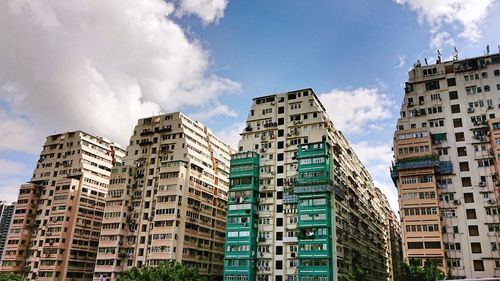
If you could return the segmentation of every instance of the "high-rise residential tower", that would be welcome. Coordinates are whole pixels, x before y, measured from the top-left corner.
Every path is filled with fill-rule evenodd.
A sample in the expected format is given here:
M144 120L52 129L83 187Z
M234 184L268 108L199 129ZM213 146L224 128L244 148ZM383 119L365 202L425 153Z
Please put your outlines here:
M346 275L366 274L372 280L390 280L389 262L390 256L388 244L389 237L387 214L388 202L374 186L370 176L359 160L342 133L334 127L320 101L311 89L295 91L254 98L239 144L238 151L231 159L228 218L226 228L224 280L258 281L337 280Z
M428 65L417 64L410 70L403 103L394 137L394 153L395 161L392 171L392 177L399 191L400 211L404 236L404 258L420 261L435 261L445 271L457 277L475 278L500 276L500 176L500 53L467 59L455 60Z
M110 179L111 169L116 161L120 161L125 152L109 140L80 131L75 131L47 137L32 177L28 183L21 186L16 208L8 236L0 270L4 272L17 272L22 274L29 280L92 280L106 196Z
M124 271L133 267L154 266L165 261L178 261L185 265L199 269L200 274L207 276L212 280L219 280L222 275L228 188L229 164L232 148L214 135L211 130L181 113L171 113L140 119L134 130L123 163L117 163L112 171L111 182L104 214L104 220L100 238L94 280L100 280L105 277L109 280L116 280Z
M15 204L9 203L2 201L0 201L0 261L1 261L9 229L12 220L12 216L14 212L15 208Z

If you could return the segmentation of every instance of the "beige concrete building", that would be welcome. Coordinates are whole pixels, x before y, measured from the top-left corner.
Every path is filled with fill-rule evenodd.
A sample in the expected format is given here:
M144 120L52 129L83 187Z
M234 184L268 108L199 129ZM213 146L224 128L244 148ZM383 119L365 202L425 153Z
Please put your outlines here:
M499 160L500 156L500 53L468 59L448 61L425 66L418 63L409 73L409 78L406 84L404 101L394 137L394 151L395 163L391 174L399 192L402 226L404 234L404 255L406 259L414 258L421 261L432 260L438 263L444 271L452 273L456 277L478 278L500 276L500 196Z
M94 280L100 280L104 275L110 280L116 280L122 272L133 267L154 266L163 261L174 260L198 269L200 273L214 279L222 275L227 199L230 154L232 153L230 146L214 135L208 128L180 113L173 113L140 119L131 138L123 163L119 163L113 168L98 251Z
M77 131L49 136L46 140L32 177L28 183L21 186L15 212L9 232L0 270L4 272L17 272L22 274L29 280L92 280L99 237L111 169L116 161L120 161L125 152L115 144L103 138L94 136L81 131Z
M388 229L390 210L386 199L374 185L372 179L341 132L335 128L326 111L311 88L254 98L238 147L239 153L232 158L229 213L226 243L224 280L272 281L339 280L349 274L366 273L370 280L391 280L391 264L390 237Z
M401 229L399 219L394 212L390 207L389 203L386 196L377 188L377 192L379 197L384 203L385 209L384 209L386 221L385 224L385 228L386 234L383 236L386 238L387 256L387 265L389 269L389 281L398 281L402 280L401 271L401 265L403 260L402 237Z

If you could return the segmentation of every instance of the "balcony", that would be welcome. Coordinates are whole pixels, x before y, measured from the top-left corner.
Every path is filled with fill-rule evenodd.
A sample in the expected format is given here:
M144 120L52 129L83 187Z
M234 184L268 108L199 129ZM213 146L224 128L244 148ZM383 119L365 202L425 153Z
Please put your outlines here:
M395 180L398 176L398 172L404 170L408 170L428 168L434 168L437 174L442 175L448 175L453 173L453 167L451 161L440 161L437 156L433 155L432 156L428 156L397 161L391 168L391 177Z
M296 243L298 242L298 238L296 237L283 237L283 243Z
M297 204L298 200L297 202L298 199L296 194L286 193L284 193L283 196L283 203L286 204Z
M295 193L299 194L302 193L314 193L331 192L333 191L333 187L330 185L326 184L322 184L320 185L300 186L296 186L295 189Z

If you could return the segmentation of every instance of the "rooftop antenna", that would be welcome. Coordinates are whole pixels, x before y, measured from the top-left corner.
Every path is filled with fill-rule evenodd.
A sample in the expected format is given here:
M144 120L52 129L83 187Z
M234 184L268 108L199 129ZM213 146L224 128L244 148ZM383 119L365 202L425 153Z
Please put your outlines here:
M436 63L441 63L441 53L439 49L437 51L437 58Z
M489 55L490 51L490 48L489 43L486 47L486 55Z
M428 63L427 58L424 58L425 64L427 67Z
M453 59L454 61L458 60L459 54L459 53L456 47L454 45Z

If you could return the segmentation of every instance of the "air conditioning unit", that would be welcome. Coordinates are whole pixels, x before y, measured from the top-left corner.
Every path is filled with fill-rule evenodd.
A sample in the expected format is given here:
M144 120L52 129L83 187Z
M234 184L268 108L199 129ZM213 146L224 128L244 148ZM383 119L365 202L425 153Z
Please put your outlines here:
M453 200L453 204L456 205L461 205L461 201L459 200Z
M489 199L487 202L489 203L487 204L494 204L497 202L493 199Z
M494 106L490 105L489 104L488 109L493 109L493 107Z
M485 187L486 186L486 182L482 181L480 182L479 183L480 188L481 187Z

